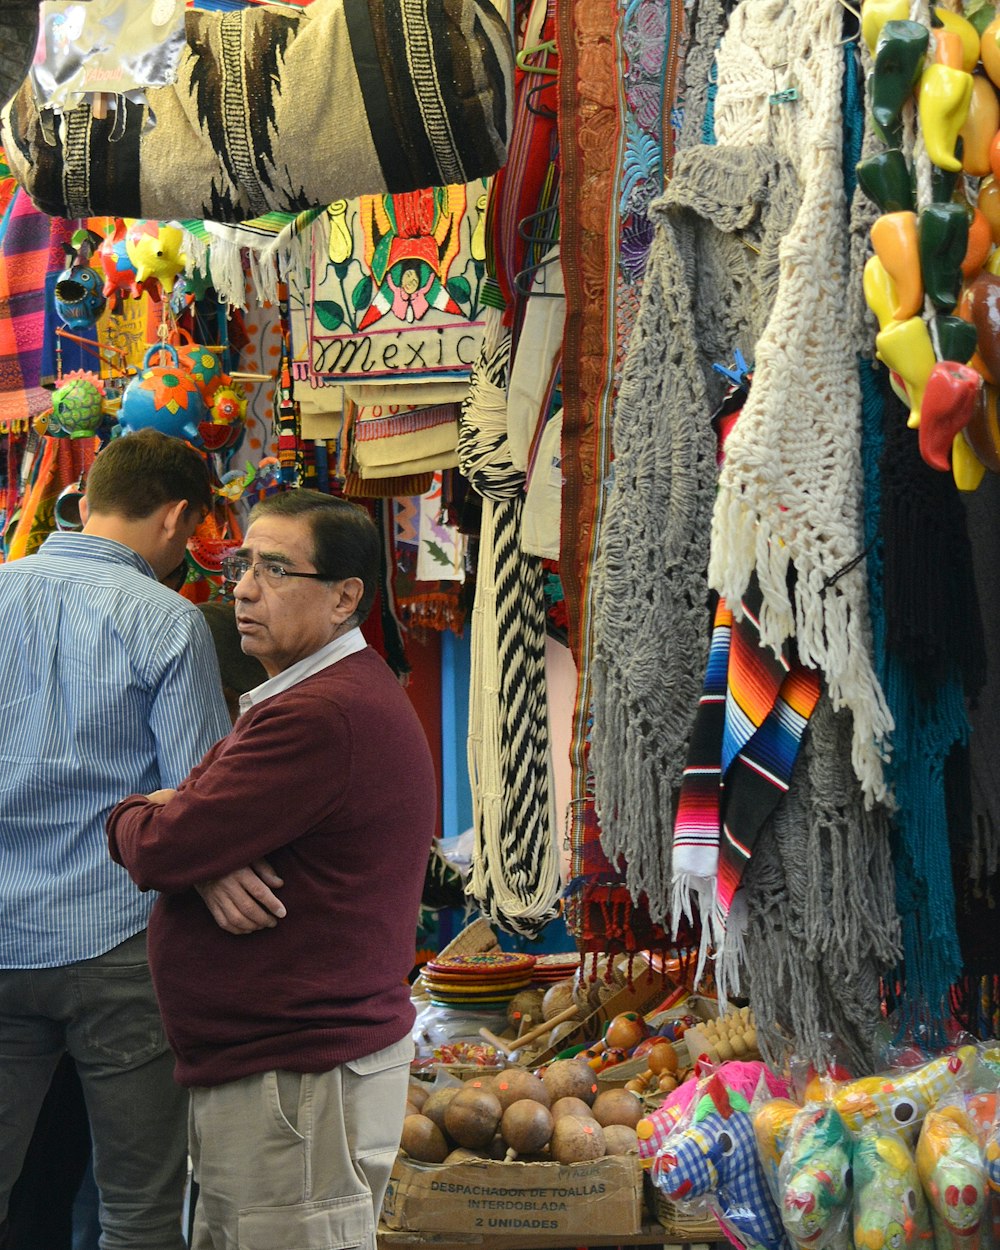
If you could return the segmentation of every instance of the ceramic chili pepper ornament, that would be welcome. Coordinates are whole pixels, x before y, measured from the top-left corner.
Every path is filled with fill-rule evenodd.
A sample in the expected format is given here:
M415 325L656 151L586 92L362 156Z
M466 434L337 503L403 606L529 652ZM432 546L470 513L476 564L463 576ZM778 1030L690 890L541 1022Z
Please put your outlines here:
M919 261L925 294L939 312L949 312L957 305L962 285L962 262L966 254L969 237L969 218L964 205L951 202L942 204L930 204L921 210L918 221L919 247Z
M903 108L921 77L930 37L928 29L919 22L907 20L888 20L883 24L876 43L871 84L871 112L876 128L888 147L898 147L902 137L902 114Z
M930 467L947 473L951 468L951 452L956 435L970 423L985 385L979 374L969 366L948 361L940 361L934 365L928 377L923 394L918 438L920 455Z

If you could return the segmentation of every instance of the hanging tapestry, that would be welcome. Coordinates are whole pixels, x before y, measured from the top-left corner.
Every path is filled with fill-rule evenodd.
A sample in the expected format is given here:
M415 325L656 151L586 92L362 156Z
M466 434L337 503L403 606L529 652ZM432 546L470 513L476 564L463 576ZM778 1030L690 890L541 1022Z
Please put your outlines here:
M662 930L651 925L647 909L632 899L621 880L624 865L605 855L594 806L590 746L592 635L591 580L611 455L610 418L619 371L637 312L652 234L647 211L670 172L677 118L672 115L683 59L684 8L680 3L646 0L633 5L599 7L580 0L560 6L558 40L561 55L559 133L562 170L560 205L563 249L577 262L566 268L566 330L563 346L563 395L564 399L562 531L575 537L560 562L570 642L579 673L571 749L573 798L570 811L571 883L567 919L586 949L632 948L665 940ZM717 33L713 28L704 40L710 50L700 65L706 78Z
M420 498L419 537L416 573L419 580L426 581L437 579L464 582L466 538L448 521L443 509L442 483L443 473L436 472L431 489Z
M328 247L313 246L311 300L311 368L315 374L343 382L403 382L466 379L482 340L482 287L485 276L484 225L485 184L480 180L470 184L431 188L394 195L365 196L331 205Z
M12 200L0 224L0 426L26 421L51 409L51 393L39 387L45 322L44 303L45 278L48 273L61 271L65 264L63 245L68 244L73 230L72 223L48 217L35 208L22 192Z

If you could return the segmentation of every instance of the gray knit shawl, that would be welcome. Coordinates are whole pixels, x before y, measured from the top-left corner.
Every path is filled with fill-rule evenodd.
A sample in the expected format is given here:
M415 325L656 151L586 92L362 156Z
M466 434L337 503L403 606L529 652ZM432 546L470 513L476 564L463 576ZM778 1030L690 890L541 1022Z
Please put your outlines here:
M879 978L899 958L899 921L896 911L886 809L881 805L866 807L851 764L852 720L849 710L834 711L825 692L814 711L793 773L790 790L765 826L743 880L747 899L746 970L762 1055L779 1071L793 1050L819 1066L835 1054L860 1074L872 1071L874 1031L880 1017Z
M655 231L638 315L627 355L612 425L614 460L608 500L599 537L594 581L593 738L595 801L605 853L612 862L624 855L627 887L634 897L645 891L654 921L667 921L675 798L704 675L709 627L706 571L716 476L716 440L709 420L726 387L711 365L731 363L737 347L751 360L777 291L778 246L800 206L799 184L790 164L771 149L697 146L680 153L668 191L649 208Z

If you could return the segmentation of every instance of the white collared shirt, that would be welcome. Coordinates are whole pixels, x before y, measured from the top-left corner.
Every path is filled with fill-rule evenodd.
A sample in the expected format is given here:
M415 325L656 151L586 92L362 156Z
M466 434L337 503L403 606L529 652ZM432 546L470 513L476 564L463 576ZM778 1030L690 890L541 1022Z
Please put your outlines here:
M367 647L366 641L359 627L353 627L318 650L248 692L240 696L240 710L241 714L272 696L290 689L306 678Z

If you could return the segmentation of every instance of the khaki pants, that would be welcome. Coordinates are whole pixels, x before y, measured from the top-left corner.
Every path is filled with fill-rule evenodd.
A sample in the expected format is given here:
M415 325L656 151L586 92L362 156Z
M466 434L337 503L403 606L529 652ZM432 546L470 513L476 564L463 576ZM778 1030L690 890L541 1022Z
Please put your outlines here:
M192 1089L189 1129L190 1150L199 1187L192 1250L345 1250L350 1247L375 1250L377 1220L401 1133L412 1047L409 1037L384 1050L317 1075L270 1071L216 1087Z

